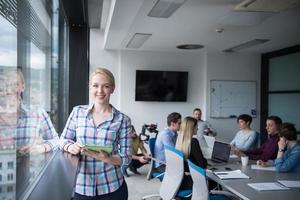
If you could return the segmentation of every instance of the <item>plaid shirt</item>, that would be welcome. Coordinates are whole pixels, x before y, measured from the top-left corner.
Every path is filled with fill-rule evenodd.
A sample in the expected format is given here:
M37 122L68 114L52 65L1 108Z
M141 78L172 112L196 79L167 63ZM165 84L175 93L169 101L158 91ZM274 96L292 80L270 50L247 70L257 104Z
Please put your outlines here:
M50 145L52 149L58 147L59 138L47 113L42 109L35 106L30 106L21 104L19 113L18 122L16 130L15 140L17 147L21 147L28 144L42 144L46 143Z
M112 154L117 154L120 156L123 165L128 165L131 160L131 143L130 128L131 123L129 117L120 112L113 107L111 116L105 121L101 123L96 127L93 121L92 113L93 103L92 105L76 106L70 115L60 139L60 147L63 149L66 144L71 143L78 142L82 144L89 144L112 145L113 149ZM120 166L105 163L99 160L83 155L80 157L79 170L77 176L75 192L83 195L90 196L102 195L116 191L120 187L124 180Z

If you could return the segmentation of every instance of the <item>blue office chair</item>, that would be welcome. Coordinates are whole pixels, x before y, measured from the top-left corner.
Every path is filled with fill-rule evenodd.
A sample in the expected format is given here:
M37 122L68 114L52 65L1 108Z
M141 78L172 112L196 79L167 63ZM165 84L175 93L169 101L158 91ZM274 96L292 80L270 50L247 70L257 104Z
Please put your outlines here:
M151 137L153 138L150 138L148 142L149 146L149 148L151 155L152 158L150 164L149 170L147 175L147 179L150 180L154 178L158 178L161 182L163 179L164 173L157 172L155 169L155 162L160 162L155 160L154 149L155 147L156 137Z
M206 170L205 170L191 162L189 159L188 162L190 172L193 182L192 196L191 200L223 200L238 199L235 195L229 192L225 191L213 190L209 192L208 189L207 185Z

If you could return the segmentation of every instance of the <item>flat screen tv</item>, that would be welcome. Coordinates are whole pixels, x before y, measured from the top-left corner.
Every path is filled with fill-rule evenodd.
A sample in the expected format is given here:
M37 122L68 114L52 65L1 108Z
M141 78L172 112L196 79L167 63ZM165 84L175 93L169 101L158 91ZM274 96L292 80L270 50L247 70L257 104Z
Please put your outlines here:
M164 71L136 70L136 77L135 100L138 101L163 101L184 102L187 100L188 76L188 72L174 71Z

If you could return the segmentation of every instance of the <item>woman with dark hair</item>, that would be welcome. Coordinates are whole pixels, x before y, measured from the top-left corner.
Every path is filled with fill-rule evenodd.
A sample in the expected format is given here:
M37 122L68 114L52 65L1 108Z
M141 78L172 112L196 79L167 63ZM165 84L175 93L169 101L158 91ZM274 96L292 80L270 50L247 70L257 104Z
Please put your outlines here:
M282 120L277 116L271 116L267 117L266 125L266 129L269 136L269 137L265 143L260 147L252 150L244 151L237 149L233 152L239 156L243 156L245 155L249 156L249 159L253 160L257 160L257 164L261 165L260 164L269 160L277 158L276 157L278 149L278 145L277 144L279 140L279 133L281 128L282 122Z
M256 132L250 128L250 125L252 121L252 117L251 116L246 114L242 114L237 118L237 122L239 126L240 129L236 134L234 138L231 142L230 145L232 146L232 150L236 149L236 148L243 151L255 148L256 134Z
M280 140L278 143L278 150L277 157L275 161L275 167L276 171L281 172L291 172L300 173L300 144L297 140L297 131L294 125L295 124L288 123L284 123L280 132Z

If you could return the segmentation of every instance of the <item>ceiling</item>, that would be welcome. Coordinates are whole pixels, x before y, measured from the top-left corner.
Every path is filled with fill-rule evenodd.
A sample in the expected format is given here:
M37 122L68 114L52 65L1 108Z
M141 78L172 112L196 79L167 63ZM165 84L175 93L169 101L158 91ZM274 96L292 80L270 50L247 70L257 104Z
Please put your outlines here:
M147 16L149 12L155 4L157 0L111 0L111 5L103 8L109 9L107 19L106 26L104 26L105 38L104 45L105 49L128 50L132 48L126 48L127 44L135 33L141 33L152 34L150 38L140 47L132 50L163 51L176 52L191 51L193 50L180 50L175 47L181 44L199 44L204 45L204 49L192 51L213 52L220 52L231 47L256 39L267 39L271 41L239 51L242 52L249 52L264 53L300 44L300 6L278 12L255 12L233 11L234 7L243 1L241 0L186 0L183 5L176 10L169 18L156 18ZM217 32L216 29L223 29L223 32Z

